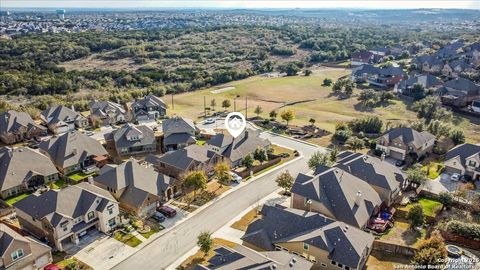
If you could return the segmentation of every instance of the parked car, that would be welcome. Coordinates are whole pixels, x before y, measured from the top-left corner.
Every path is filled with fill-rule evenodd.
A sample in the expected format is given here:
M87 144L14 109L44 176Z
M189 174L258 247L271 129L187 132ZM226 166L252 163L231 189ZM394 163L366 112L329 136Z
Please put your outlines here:
M158 208L157 206L157 211L169 218L175 217L177 213L176 210L168 206L159 206Z
M460 174L456 173L453 173L450 178L451 181L459 181L460 179Z
M56 265L52 263L47 265L42 269L47 270L60 270L60 268Z
M160 223L164 221L165 221L165 216L161 213L157 211L156 211L152 217L154 220Z
M204 124L211 124L215 123L215 119L213 118L208 118L204 120Z
M460 178L461 181L466 183L467 182L473 181L472 180L473 178L469 175L462 175Z
M242 181L242 177L241 177L237 174L234 172L230 172L230 174L232 177L232 181L236 183L240 183Z
M404 165L405 163L405 161L401 160L397 160L395 164L397 167L400 167Z

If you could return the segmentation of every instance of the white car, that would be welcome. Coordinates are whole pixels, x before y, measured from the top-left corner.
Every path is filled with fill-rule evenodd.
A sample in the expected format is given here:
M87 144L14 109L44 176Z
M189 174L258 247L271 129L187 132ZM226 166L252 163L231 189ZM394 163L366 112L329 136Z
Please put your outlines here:
M232 181L236 183L240 183L242 181L242 177L241 177L237 174L233 172L230 172L230 174L232 177Z
M453 173L450 178L451 181L459 181L460 179L460 174L456 173Z
M213 118L208 118L204 120L204 124L211 124L215 123L216 120Z

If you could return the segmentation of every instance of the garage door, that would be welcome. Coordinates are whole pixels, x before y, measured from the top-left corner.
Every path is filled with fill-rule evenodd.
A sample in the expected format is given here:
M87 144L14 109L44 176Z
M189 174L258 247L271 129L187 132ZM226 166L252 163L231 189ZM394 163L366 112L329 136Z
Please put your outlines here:
M38 268L42 268L48 264L49 262L49 256L47 255L45 255L37 259L35 263Z
M403 155L402 153L394 151L391 150L390 152L390 156L395 159L402 160L404 160Z
M447 166L445 169L447 173L451 174L455 173L462 174L462 170L460 169Z

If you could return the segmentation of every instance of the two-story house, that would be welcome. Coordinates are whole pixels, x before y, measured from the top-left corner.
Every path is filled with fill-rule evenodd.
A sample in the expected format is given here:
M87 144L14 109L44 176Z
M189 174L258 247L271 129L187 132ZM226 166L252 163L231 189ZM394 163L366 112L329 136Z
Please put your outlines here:
M407 79L407 74L401 69L403 68L398 67L388 66L390 67L378 68L372 73L367 76L367 82L371 85L382 88L388 88L393 87L402 80Z
M267 139L260 138L256 130L249 129L245 129L245 131L237 137L235 138L229 134L220 133L212 137L205 145L207 149L216 153L217 154L222 156L224 160L230 163L232 167L236 167L241 165L242 159L249 155L253 154L256 149L259 148L266 150L271 146L271 142Z
M1 197L3 199L23 193L27 191L34 190L47 184L58 180L59 176L57 169L48 157L34 150L25 147L12 149L3 146L0 150L0 179Z
M327 168L312 176L300 173L295 180L291 190L292 195L291 204L292 208L321 213L321 214L333 219L347 223L358 228L364 228L372 216L376 215L381 210L382 201L377 193L368 183L345 171L337 167Z
M191 119L184 118L176 116L169 119L165 119L162 123L163 139L163 147L165 152L171 151L183 148L196 143L195 135L198 130Z
M110 192L119 202L121 208L140 217L148 217L155 213L157 206L162 202L168 201L173 195L176 190L173 184L174 179L162 174L156 172L153 168L140 165L137 160L132 158L127 161L117 166L111 165L107 165L100 171L99 176L95 177L95 185Z
M435 136L426 131L419 132L411 128L401 127L397 128L393 128L381 136L376 141L376 149L382 151L386 155L398 160L405 160L410 155L414 159L418 158L432 151L436 140Z
M433 74L440 74L443 68L443 61L442 61L434 56L430 55L420 55L412 60L412 63L416 65L417 69L421 71Z
M45 127L38 124L25 112L19 112L12 110L10 110L0 114L0 140L7 144L13 144L27 140L47 135L47 130Z
M385 206L390 206L400 198L401 192L407 185L406 177L401 169L386 161L376 157L367 155L363 155L359 153L346 152L339 153L338 160L334 166L343 170L366 182L377 192ZM315 172L315 175L321 172L320 165Z
M136 126L130 123L128 123L120 128L110 133L105 135L105 137L107 144L112 141L119 156L126 156L140 154L151 153L157 151L157 140L153 130L147 126L141 125Z
M446 63L448 64L445 64L442 70L442 74L447 77L450 78L455 78L459 77L460 74L464 72L473 72L474 68L463 60L464 59L459 59Z
M395 87L395 91L405 96L411 97L417 100L424 98L427 95L426 90L430 90L435 93L438 89L438 88L442 86L443 82L436 77L430 74L418 74L405 80L400 81ZM415 85L421 85L425 91L420 91Z
M143 98L136 100L131 104L131 112L134 119L138 122L155 120L165 116L167 107L164 101L160 98L156 96L152 95L148 95Z
M73 131L77 128L85 128L89 126L89 122L87 118L72 109L66 107L62 105L58 105L60 106L55 106L42 111L40 117L41 119L49 129L49 130L55 134L59 134L71 131Z
M357 228L351 226L341 221L335 221L325 216L315 212L308 212L296 209L281 208L280 206L273 206L263 205L261 212L261 217L253 221L248 227L242 239L244 245L258 251L267 251L282 250L297 255L301 256L314 263L314 269L338 270L339 269L352 270L356 269L359 270L364 269L365 264L372 250L374 240L374 236Z
M14 203L18 219L22 228L28 231L37 237L42 239L46 239L51 245L62 251L74 245L78 245L82 237L86 235L91 231L99 231L105 233L109 232L115 228L119 222L119 208L118 203L112 195L107 191L86 182L83 182L76 185L69 186L60 190L50 190L40 195L33 194L24 199Z
M441 96L441 102L445 105L456 107L465 107L471 104L475 100L480 99L480 86L469 80L464 78L459 77L446 82L443 87L439 88L439 92Z
M222 156L204 146L194 144L181 149L169 152L161 156L149 155L146 159L147 162L152 164L158 171L162 173L178 179L181 176L191 171L200 170L205 171L207 175L212 174L215 164L223 160Z
M90 120L90 122L99 121L100 124L104 126L125 123L128 119L126 111L122 105L109 101L93 101L89 103L90 110L90 114L88 117Z
M75 172L82 171L86 173L90 173L99 170L99 168L106 164L107 160L108 154L100 142L92 138L77 131L74 131L55 136L46 141L42 141L39 145L40 152L50 157L57 168L64 176Z
M9 270L14 270L41 269L52 262L52 256L50 247L36 240L31 237L27 237L20 234L6 225L0 223L0 269Z
M372 64L373 62L374 55L372 52L368 51L360 51L356 52L353 52L351 55L351 66L354 67L360 66L366 64Z
M463 175L470 175L473 179L480 180L480 146L472 144L467 143L465 144L459 145L450 150L446 155L444 163L446 172L451 174L456 173Z

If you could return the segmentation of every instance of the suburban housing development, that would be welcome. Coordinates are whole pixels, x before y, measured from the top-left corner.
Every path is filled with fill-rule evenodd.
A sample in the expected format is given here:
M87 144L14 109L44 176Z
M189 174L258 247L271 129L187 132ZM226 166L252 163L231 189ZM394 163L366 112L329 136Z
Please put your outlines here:
M456 8L422 8L378 9L368 1L347 9L311 8L320 2L310 1L308 8L297 2L258 1L257 5L273 4L268 8L251 9L247 0L243 9L222 7L239 3L212 1L219 5L211 8L157 9L158 1L147 8L142 3L110 2L104 10L93 7L107 2L98 0L91 7L73 0L67 4L80 8L62 9L60 1L41 8L17 7L26 1L7 1L7 8L0 7L0 244L0 269L85 270L177 269L186 270L242 269L287 270L480 269L480 12L459 2L442 1ZM171 5L184 5L193 1L180 1ZM50 1L36 1L39 7Z

